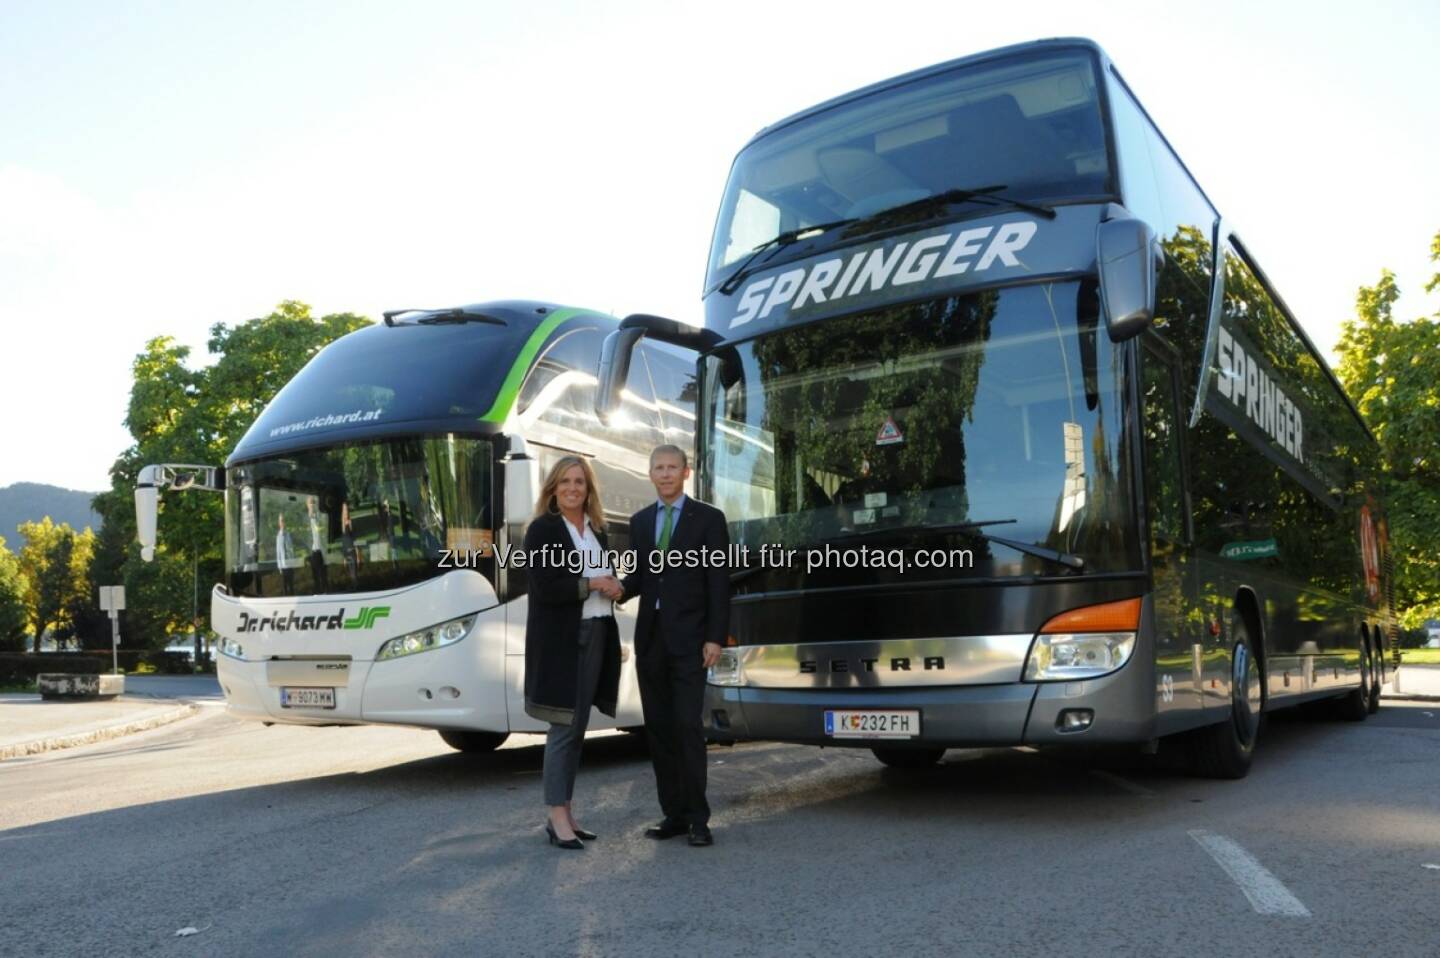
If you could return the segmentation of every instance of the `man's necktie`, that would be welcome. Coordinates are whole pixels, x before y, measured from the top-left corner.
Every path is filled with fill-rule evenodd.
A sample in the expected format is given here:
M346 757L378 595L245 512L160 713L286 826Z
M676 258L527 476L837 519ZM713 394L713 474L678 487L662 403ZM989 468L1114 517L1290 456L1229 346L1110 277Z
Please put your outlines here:
M660 535L657 542L657 547L659 551L663 552L668 549L673 527L673 505L667 505L664 507L665 513L664 520Z

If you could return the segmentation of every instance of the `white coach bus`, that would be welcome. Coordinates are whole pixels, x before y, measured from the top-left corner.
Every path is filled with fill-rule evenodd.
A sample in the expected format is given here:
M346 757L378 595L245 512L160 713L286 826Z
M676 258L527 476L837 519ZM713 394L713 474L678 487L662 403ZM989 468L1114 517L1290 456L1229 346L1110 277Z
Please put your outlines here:
M601 483L613 549L628 545L628 516L654 496L647 477L648 451L665 441L690 449L694 418L693 364L669 347L645 344L641 375L631 375L621 414L602 425L594 414L595 371L602 343L617 321L597 312L534 302L501 302L441 310L388 313L384 322L355 331L324 348L283 388L250 428L223 467L158 464L143 469L135 490L139 534L146 559L154 554L160 492L200 487L224 493L226 580L213 588L210 624L219 637L218 675L230 713L267 722L314 725L380 723L435 728L452 747L467 751L492 751L511 733L545 730L522 710L527 581L523 569L498 567L493 553L520 544L543 476L556 457L575 453L591 459ZM633 668L625 668L615 720L597 715L591 729L640 726L642 721ZM626 658L633 638L634 610L617 612Z

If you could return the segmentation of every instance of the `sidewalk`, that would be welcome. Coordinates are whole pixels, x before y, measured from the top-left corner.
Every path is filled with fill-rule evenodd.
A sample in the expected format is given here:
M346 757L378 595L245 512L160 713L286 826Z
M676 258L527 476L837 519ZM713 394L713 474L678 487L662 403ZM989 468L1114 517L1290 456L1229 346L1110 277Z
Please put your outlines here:
M1433 699L1440 700L1440 665L1401 665L1394 679L1382 686L1382 696L1398 698Z
M57 749L89 744L149 729L185 718L196 713L199 708L192 703L171 699L126 695L107 701L44 701L38 694L26 693L0 693L0 761Z

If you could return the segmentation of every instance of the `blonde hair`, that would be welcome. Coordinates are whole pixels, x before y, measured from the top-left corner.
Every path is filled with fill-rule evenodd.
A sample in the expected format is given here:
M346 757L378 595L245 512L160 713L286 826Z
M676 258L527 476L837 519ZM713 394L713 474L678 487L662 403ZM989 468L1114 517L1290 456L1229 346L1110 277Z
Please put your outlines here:
M542 486L535 507L535 517L550 513L559 513L559 509L555 494L561 479L570 468L578 465L583 471L587 488L583 510L589 519L591 527L597 531L603 531L605 526L604 515L600 500L599 487L595 472L587 459L572 455L560 458L551 468Z

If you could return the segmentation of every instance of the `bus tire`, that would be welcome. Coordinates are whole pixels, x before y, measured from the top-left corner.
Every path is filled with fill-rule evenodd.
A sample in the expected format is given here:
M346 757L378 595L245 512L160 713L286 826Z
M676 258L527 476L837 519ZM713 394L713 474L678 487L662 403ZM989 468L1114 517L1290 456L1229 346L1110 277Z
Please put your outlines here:
M1372 644L1371 651L1372 665L1370 698L1368 704L1368 713L1373 715L1379 711L1381 703L1381 687L1383 683L1383 654L1379 648L1378 632L1371 632L1375 639Z
M1336 715L1344 721L1357 722L1364 721L1369 714L1372 682L1372 658L1368 642L1362 638L1360 671L1361 685L1336 701Z
M942 748L908 748L872 747L871 751L878 760L889 767L915 769L931 767L941 760L946 750Z
M1206 778L1237 779L1245 777L1250 770L1262 723L1264 699L1264 678L1260 660L1254 655L1249 625L1237 609L1232 628L1235 640L1232 650L1231 712L1225 721L1196 730L1190 737L1190 767L1193 774Z
M487 753L495 751L508 737L508 733L499 733L468 730L448 730L438 730L439 734L446 744L459 751L467 753Z

